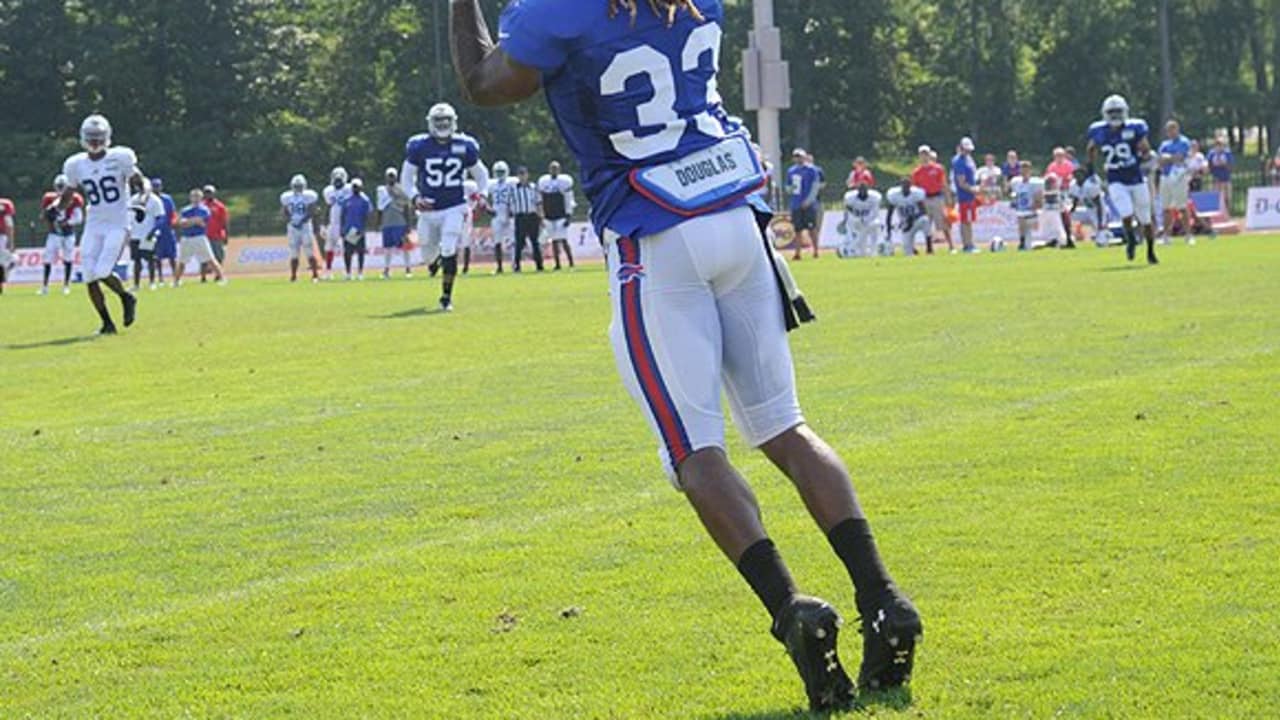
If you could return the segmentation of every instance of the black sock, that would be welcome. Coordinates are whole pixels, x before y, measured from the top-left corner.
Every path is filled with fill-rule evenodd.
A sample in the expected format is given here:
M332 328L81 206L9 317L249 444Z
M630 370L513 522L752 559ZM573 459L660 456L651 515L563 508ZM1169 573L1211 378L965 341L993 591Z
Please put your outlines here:
M767 538L752 545L742 554L737 563L737 569L760 599L772 618L774 619L791 598L796 595L796 588L789 571L782 560L773 542Z
M52 267L50 264L45 264L43 267L43 284L46 288L49 283Z
M837 555L845 565L855 587L855 600L860 612L866 617L886 588L891 585L892 581L879 555L868 521L864 518L851 518L836 525L828 534L828 539Z
M442 282L442 293L444 298L451 298L454 282L454 276L446 276Z

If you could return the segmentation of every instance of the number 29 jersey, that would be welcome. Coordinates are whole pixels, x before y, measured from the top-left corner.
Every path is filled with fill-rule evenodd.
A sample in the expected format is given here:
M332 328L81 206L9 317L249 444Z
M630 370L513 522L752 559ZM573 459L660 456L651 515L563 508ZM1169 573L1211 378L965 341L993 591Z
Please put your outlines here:
M416 196L431 200L433 211L445 210L462 205L467 201L464 185L466 171L476 165L480 159L479 142L467 135L458 133L443 141L425 133L411 137L407 143L405 165L413 171L413 189Z
M717 87L723 13L721 0L692 0L704 19L701 23L687 11L679 12L671 28L642 0L634 23L626 10L611 18L606 0L514 0L507 5L500 20L499 46L514 60L540 71L549 107L581 169L583 190L591 201L593 222L598 231L607 228L625 237L637 238L658 233L686 219L633 190L629 177L633 169L669 163L713 146L739 128L726 117ZM747 204L742 198L721 209Z
M1126 185L1134 185L1143 184L1144 180L1139 149L1141 142L1148 137L1149 131L1147 123L1143 119L1131 118L1119 127L1113 127L1106 119L1095 122L1088 128L1088 139L1097 147L1102 155L1108 182Z
M87 206L86 227L104 229L127 229L130 224L130 197L127 180L135 173L137 162L135 153L127 147L118 146L108 148L104 156L94 161L86 152L77 153L66 160L63 167L63 174L67 176L70 186L81 189Z

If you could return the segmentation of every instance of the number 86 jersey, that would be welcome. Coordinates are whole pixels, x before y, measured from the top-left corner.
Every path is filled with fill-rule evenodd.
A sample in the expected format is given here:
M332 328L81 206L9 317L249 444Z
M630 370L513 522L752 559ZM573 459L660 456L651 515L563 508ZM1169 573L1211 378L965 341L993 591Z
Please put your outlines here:
M130 195L128 189L128 180L134 173L137 167L136 154L130 149L123 146L108 147L102 158L94 159L84 152L77 153L66 160L63 169L71 187L79 188L82 192L87 208L86 228L109 229L126 229L130 223Z
M540 71L548 104L581 169L582 187L591 202L594 225L633 239L660 233L689 217L635 188L631 171L668 165L714 148L739 128L727 119L717 87L723 12L721 0L693 0L704 21L682 9L671 27L641 0L635 21L626 9L610 18L608 0L514 0L507 5L500 22L499 43L503 51L515 61ZM729 175L740 165L739 158L712 157L683 169L679 182L693 183L715 174ZM726 209L745 204L745 198L737 198L716 207Z

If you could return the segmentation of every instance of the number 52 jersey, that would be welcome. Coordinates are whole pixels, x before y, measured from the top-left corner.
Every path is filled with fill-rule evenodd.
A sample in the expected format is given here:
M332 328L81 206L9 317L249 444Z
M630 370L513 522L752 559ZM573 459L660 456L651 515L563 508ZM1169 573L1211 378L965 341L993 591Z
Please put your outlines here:
M657 234L688 217L639 192L632 183L631 171L670 164L716 146L739 128L725 116L717 86L723 15L721 0L692 0L705 21L701 23L687 11L678 12L671 27L641 0L634 24L628 10L611 18L607 1L512 0L501 15L499 45L513 60L540 71L551 112L581 167L582 185L591 202L593 223L625 237L637 238ZM714 159L685 173L684 180L702 181L707 175L732 174L735 158L727 164ZM717 207L721 210L747 204L744 197Z
M128 180L135 172L137 165L136 154L126 146L109 147L101 158L93 159L85 152L77 153L66 160L63 169L71 187L81 188L87 208L86 227L102 229L126 229L130 223L130 196L128 190Z

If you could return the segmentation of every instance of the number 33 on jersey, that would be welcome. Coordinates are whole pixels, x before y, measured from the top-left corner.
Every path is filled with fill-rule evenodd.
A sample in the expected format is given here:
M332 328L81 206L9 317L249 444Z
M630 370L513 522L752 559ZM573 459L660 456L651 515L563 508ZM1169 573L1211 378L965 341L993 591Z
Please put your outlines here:
M737 196L743 185L751 183L755 160L748 144L724 141L741 130L724 112L715 78L720 63L723 9L721 0L694 0L703 22L686 12L677 13L673 26L645 7L633 21L628 11L611 18L607 0L512 0L502 15L499 44L513 60L540 71L550 108L581 167L582 188L591 200L593 224L632 238L658 233L682 221L681 212L702 200L746 202ZM673 207L683 197L687 207ZM584 102L585 92L595 96Z

